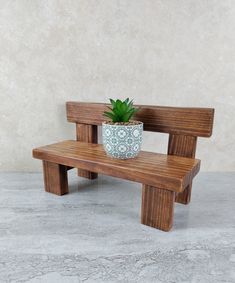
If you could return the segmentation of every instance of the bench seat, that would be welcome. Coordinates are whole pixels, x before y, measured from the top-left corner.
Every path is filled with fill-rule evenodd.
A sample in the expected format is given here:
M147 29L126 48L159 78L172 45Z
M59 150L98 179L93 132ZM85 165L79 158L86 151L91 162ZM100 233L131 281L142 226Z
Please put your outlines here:
M103 149L103 145L69 140L37 148L33 150L33 157L43 161L44 181L46 191L54 194L61 195L68 193L67 169L76 168L104 174L141 183L143 184L141 223L160 229L164 231L169 231L172 226L173 220L174 201L177 194L183 192L187 186L191 184L193 178L198 172L200 168L200 160L196 159L175 156L143 151L141 151L137 158L125 160L114 159L107 156Z
M115 159L108 157L104 151L102 145L69 140L37 148L33 150L33 157L43 160L71 167L88 170L93 172L100 173L149 185L163 189L166 189L177 192L182 192L191 182L194 176L199 172L200 166L200 160L156 153L151 152L141 151L137 158L125 160Z

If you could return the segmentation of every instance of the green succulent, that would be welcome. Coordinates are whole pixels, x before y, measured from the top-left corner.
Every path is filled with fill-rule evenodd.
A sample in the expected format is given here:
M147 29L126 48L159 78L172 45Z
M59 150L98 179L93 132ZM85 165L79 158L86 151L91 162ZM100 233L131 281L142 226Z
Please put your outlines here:
M106 111L104 112L104 116L110 118L114 123L119 122L129 122L129 121L134 114L138 111L138 109L133 107L133 100L130 101L128 97L127 99L126 99L122 101L118 99L116 101L112 99L110 99L110 102L112 107L107 107L111 110L110 111Z

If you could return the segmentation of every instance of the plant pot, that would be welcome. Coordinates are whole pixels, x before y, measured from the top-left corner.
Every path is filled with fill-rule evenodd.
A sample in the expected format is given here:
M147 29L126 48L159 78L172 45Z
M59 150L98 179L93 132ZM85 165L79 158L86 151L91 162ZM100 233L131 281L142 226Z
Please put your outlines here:
M127 159L136 157L141 149L142 140L143 126L142 121L137 124L124 125L114 124L110 124L106 122L102 122L102 126L103 146L108 156L115 158L122 159Z

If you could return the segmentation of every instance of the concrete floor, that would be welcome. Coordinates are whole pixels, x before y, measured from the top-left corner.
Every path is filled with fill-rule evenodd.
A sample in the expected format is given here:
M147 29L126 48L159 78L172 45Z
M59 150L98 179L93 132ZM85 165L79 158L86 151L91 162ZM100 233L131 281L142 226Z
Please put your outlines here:
M101 282L214 282L235 282L235 173L202 173L195 179L192 200L191 204L187 206L176 204L174 226L172 232L166 233L140 224L140 214L141 188L139 184L102 176L98 180L90 181L76 178L75 172L70 172L70 194L60 197L43 192L43 182L41 174L0 173L0 180L0 282Z

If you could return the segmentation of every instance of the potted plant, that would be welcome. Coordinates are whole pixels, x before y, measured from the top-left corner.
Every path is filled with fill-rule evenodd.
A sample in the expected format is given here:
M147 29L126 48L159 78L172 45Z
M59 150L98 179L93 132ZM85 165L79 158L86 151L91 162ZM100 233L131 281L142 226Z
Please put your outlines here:
M143 123L139 121L135 121L131 119L135 113L139 110L133 106L133 101L128 98L126 100L122 101L118 99L116 100L110 99L111 107L108 107L110 111L105 111L104 116L109 118L110 120L102 122L102 127L103 145L105 150L108 155L114 158L122 159L126 159L133 158L137 156L141 148L142 141Z

